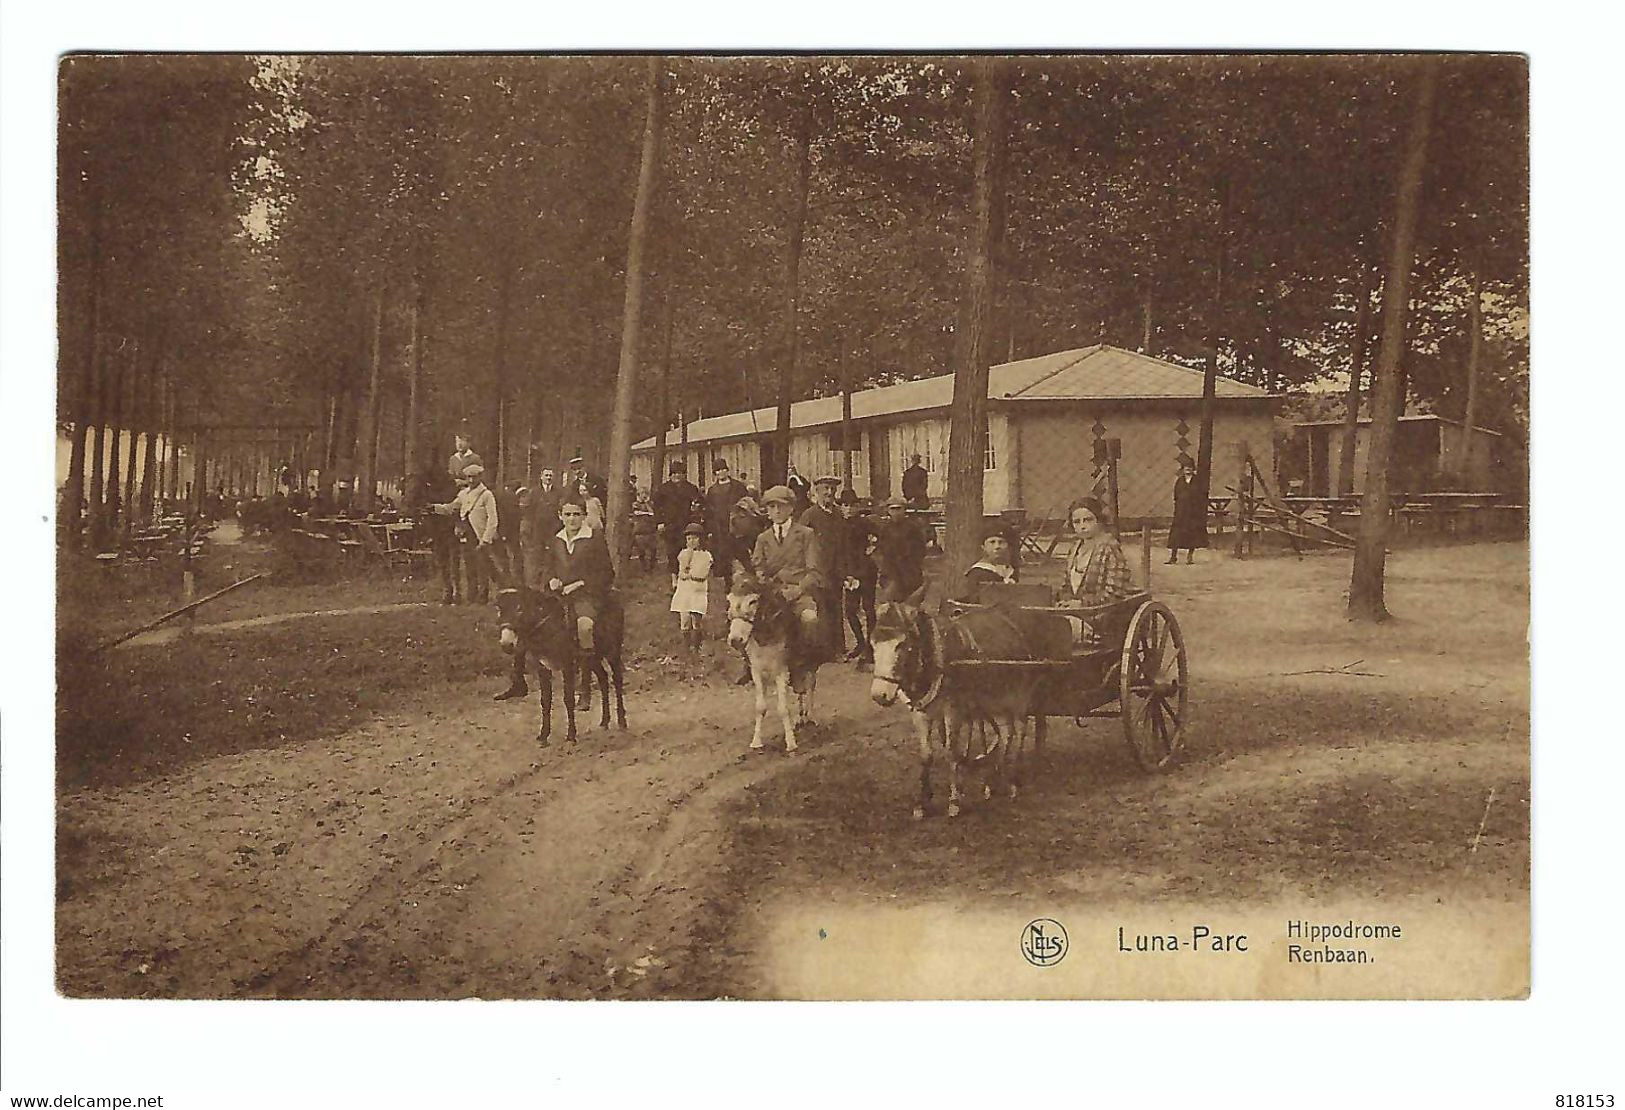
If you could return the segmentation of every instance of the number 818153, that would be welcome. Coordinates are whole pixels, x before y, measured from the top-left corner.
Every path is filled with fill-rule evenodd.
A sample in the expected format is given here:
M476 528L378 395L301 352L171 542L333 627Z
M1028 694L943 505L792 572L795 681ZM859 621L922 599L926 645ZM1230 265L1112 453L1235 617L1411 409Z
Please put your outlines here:
M1615 1097L1611 1094L1560 1094L1555 1096L1555 1106L1561 1110L1609 1110L1615 1106Z

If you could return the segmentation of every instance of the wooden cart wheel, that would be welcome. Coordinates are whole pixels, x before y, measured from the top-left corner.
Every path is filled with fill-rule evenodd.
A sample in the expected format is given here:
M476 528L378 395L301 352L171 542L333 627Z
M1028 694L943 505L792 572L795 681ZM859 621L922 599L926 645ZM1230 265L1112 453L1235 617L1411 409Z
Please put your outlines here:
M1137 761L1148 772L1168 767L1181 749L1187 714L1188 686L1187 657L1180 628L1171 611L1160 602L1149 601L1140 606L1131 619L1125 637L1120 668L1120 710L1126 738Z

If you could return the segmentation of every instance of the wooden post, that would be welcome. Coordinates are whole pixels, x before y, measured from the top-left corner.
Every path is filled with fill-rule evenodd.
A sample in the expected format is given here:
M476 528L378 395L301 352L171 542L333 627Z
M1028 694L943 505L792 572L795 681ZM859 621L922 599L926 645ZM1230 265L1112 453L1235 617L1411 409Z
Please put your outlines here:
M1116 441L1107 440L1107 468L1109 507L1112 519L1112 528L1114 539L1120 539L1119 508L1119 452Z
M1152 561L1151 526L1148 520L1142 523L1141 534L1141 553L1142 585L1147 590L1151 589Z
M410 356L407 364L408 378L406 413L403 425L402 472L409 479L416 476L420 469L418 444L419 428L422 417L420 387L422 375L424 339L422 318L426 295L426 281L420 273L416 279L416 296L411 306L410 317Z
M1235 504L1236 520L1236 528L1232 553L1235 558L1245 557L1244 545L1244 535L1250 514L1250 507L1246 495L1251 477L1250 457L1247 442L1243 440L1237 443L1238 463Z
M183 606L191 606L196 596L196 584L192 555L196 534L192 527L188 525L182 532L183 543L182 564L183 568L182 583L182 598ZM183 636L188 636L193 632L195 625L195 608L187 608L184 613L183 623L181 629Z

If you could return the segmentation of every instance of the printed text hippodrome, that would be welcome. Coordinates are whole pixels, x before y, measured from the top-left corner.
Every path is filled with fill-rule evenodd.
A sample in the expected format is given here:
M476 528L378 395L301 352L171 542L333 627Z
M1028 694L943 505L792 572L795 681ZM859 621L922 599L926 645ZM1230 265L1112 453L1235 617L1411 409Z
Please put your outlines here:
M1296 920L1287 923L1287 937L1294 939L1305 939L1312 942L1333 940L1384 939L1402 939L1401 925L1393 924L1380 924L1358 923L1351 920L1344 922L1320 923Z

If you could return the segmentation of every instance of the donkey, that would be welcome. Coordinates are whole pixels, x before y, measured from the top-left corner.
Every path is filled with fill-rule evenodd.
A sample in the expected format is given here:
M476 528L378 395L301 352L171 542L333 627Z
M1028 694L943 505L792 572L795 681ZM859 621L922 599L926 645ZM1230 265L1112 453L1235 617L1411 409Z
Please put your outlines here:
M595 630L595 653L584 653L578 644L574 622L560 594L519 586L500 589L496 595L500 629L499 641L504 651L519 655L518 673L522 675L527 656L534 664L540 689L541 725L537 741L546 746L551 733L552 674L557 671L563 678L563 702L567 719L566 743L573 744L577 741L576 708L577 675L587 684L596 674L602 695L600 727L607 728L610 720L609 677L613 676L619 728L626 728L621 657L622 621L618 607L602 614ZM604 659L608 659L610 675L605 674Z
M931 799L931 768L939 746L949 766L948 817L957 817L961 810L960 771L969 763L987 763L992 771L983 788L984 799L991 798L997 782L1010 799L1015 800L1021 787L1032 697L1040 676L995 668L980 672L949 666L958 660L1043 658L1065 642L1066 626L1047 627L1047 615L974 608L949 621L924 611L924 586L901 599L889 593L878 607L872 641L876 652L870 696L881 706L894 705L900 694L908 701L920 759L920 790L912 816L921 820ZM993 730L992 744L987 743L987 728Z
M728 642L736 650L743 649L748 660L755 693L755 721L750 750L763 751L763 723L768 710L767 691L770 684L776 692L785 735L785 752L797 751L796 726L812 727L811 711L816 687L816 675L823 649L814 632L810 643L793 606L783 599L771 583L765 583L742 564L737 564L728 598L730 624ZM794 719L789 709L789 691L796 692L798 704Z

